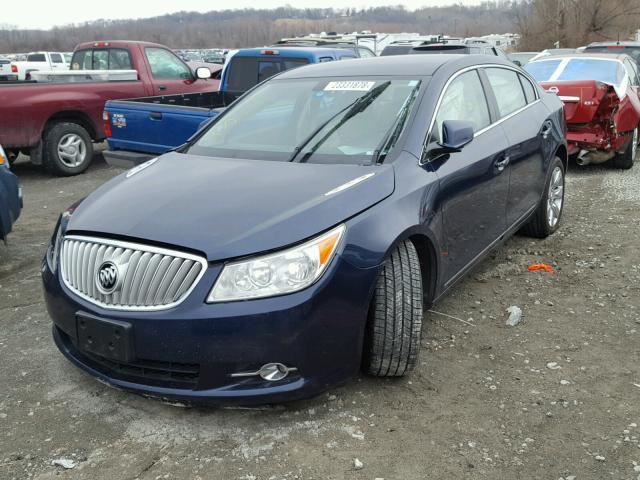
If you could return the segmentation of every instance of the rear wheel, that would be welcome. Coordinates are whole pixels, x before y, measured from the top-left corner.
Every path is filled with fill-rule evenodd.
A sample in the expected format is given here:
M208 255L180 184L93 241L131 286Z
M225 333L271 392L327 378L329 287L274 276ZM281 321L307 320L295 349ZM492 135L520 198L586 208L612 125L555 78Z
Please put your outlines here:
M420 341L423 312L423 296L421 271L417 252L412 242L406 240L400 244L386 261L378 278L374 295L370 308L365 341L364 368L370 374L377 376L402 376L414 368L417 362Z
M70 176L79 174L87 169L92 159L93 153L93 146L88 132L79 124L67 122L61 122L54 125L45 132L43 140L43 164L48 171L59 176Z
M560 158L555 157L550 168L550 172L541 201L533 216L528 223L523 226L521 232L526 235L538 238L545 238L555 232L559 227L564 205L564 196L565 174L564 166Z
M616 154L613 160L613 163L616 168L623 169L631 169L637 157L638 153L639 131L638 127L632 132L632 139L624 153L620 154Z

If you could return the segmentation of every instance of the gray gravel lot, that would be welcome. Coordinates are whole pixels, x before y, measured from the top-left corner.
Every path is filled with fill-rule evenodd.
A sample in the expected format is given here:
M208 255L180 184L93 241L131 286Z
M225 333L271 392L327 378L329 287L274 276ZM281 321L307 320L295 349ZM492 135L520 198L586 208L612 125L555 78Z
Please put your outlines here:
M424 327L420 363L414 373L404 379L382 380L364 376L312 400L265 409L184 409L110 389L79 371L60 355L51 341L50 323L43 305L39 272L41 259L59 212L119 172L106 166L99 153L89 172L74 178L53 178L25 162L14 166L25 188L26 206L7 247L0 246L0 479L6 479L339 479L640 479L640 423L640 254L640 165L625 173L606 167L570 168L562 230L544 242L515 236L433 309L459 319L428 313ZM513 328L505 326L507 306L518 305L524 312L523 322ZM556 273L528 272L527 265L543 261L553 265ZM60 459L70 460L71 470L51 463Z

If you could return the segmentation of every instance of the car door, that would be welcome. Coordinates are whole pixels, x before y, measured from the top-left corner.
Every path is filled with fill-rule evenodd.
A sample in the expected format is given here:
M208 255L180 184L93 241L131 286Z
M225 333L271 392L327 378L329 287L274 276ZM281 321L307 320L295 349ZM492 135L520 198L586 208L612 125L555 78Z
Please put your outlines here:
M509 184L508 169L503 162L508 144L502 129L493 125L494 119L478 71L473 69L458 73L446 86L441 98L431 126L425 156L439 178L440 190L439 206L443 217L443 242L445 246L444 265L445 287L452 283L504 233L506 224L505 213ZM457 153L435 156L429 153L435 150L442 137L442 123L448 120L468 120L474 125L474 139Z
M524 218L538 205L545 182L546 169L544 164L545 158L545 144L555 141L550 136L552 129L552 121L547 118L549 113L543 103L538 101L537 90L528 79L513 68L496 66L482 69L482 73L488 84L490 101L494 101L502 128L509 144L506 159L511 166L509 174L510 184L507 206L507 227L512 226Z
M175 55L167 49L156 47L146 47L144 51L148 61L153 81L155 95L168 95L176 93L183 93L185 86L194 82L195 78L190 68Z
M50 56L49 54L50 58L51 66L52 70L64 70L64 60L61 54L59 53L51 53Z

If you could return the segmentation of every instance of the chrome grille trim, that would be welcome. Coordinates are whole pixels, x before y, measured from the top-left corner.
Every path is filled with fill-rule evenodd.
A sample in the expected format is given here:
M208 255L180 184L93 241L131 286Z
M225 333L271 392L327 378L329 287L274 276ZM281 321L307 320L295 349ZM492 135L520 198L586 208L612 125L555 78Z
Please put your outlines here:
M199 282L206 271L208 265L205 258L188 253L136 243L113 240L95 237L68 235L62 241L60 257L60 272L64 285L78 296L105 309L135 311L152 311L168 309L176 306L185 300ZM105 261L110 261L116 264L124 273L120 286L112 293L106 295L100 292L96 284L96 272Z

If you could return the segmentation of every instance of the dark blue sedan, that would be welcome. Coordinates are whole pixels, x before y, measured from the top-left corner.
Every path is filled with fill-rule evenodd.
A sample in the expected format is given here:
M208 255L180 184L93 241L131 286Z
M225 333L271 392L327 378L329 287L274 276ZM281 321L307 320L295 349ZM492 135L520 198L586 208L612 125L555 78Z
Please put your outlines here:
M9 159L0 145L0 240L6 241L8 234L12 231L13 225L20 215L23 204L22 193L22 189L19 185L17 177L11 171L9 167Z
M71 362L104 382L125 390L187 403L273 403L311 396L347 380L361 369L375 376L402 376L417 363L424 312L494 248L517 231L542 239L558 229L562 213L567 155L561 101L554 95L545 94L525 72L496 57L449 55L427 56L416 55L324 63L285 72L254 88L178 151L153 159L111 180L60 217L43 265L45 295L56 345Z

